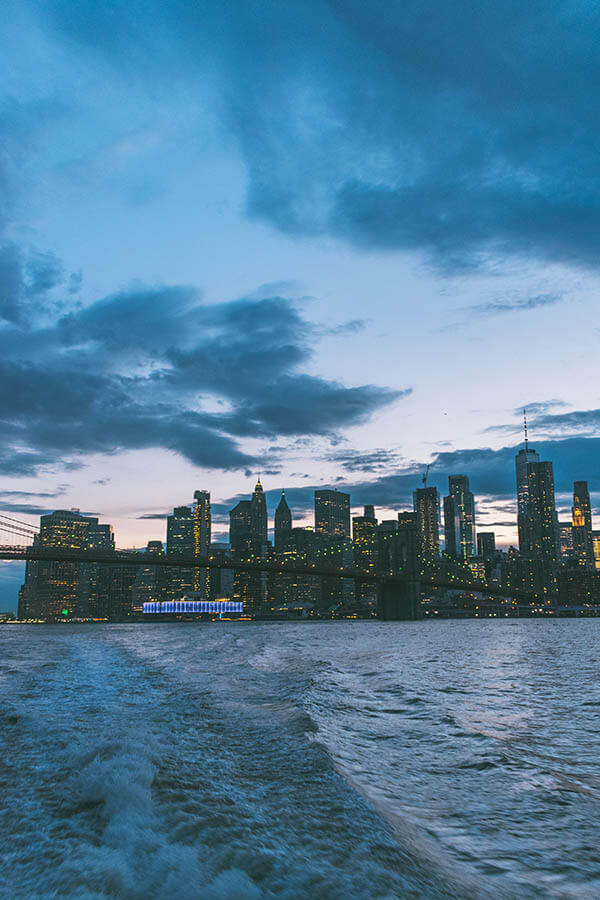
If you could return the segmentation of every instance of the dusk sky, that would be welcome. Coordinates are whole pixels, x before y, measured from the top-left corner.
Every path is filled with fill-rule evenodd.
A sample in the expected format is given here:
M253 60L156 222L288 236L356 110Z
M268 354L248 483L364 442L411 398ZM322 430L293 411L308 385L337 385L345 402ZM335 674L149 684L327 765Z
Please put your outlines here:
M527 407L531 445L555 466L560 518L566 517L574 479L588 479L595 504L600 490L600 402L597 375L600 208L600 11L597 3L500 0L421 2L417 0L227 0L221 3L184 0L6 0L0 38L0 320L2 512L35 525L46 510L77 507L115 525L118 546L141 546L165 535L164 514L205 488L213 495L214 533L226 532L227 510L262 477L271 516L283 486L298 522L308 523L314 487L337 486L351 492L353 508L373 502L384 519L409 506L426 464L431 462L430 482L445 494L448 474L467 474L477 499L477 528L495 531L502 546L515 540L514 454L522 438L522 409ZM0 566L0 608L15 608L22 566Z

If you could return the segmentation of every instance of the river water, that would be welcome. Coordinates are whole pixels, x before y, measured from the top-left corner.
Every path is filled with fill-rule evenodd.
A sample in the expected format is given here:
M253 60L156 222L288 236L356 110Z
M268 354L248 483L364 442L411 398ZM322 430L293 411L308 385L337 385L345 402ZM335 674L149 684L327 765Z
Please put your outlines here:
M78 626L6 626L0 629L0 741L0 896L8 898L122 898L340 900L371 898L596 898L600 896L600 620L379 623L233 623Z

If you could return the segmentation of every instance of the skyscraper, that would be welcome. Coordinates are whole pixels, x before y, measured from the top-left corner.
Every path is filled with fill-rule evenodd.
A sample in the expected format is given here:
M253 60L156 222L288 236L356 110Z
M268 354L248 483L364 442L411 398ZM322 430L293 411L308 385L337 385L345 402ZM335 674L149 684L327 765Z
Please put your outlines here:
M195 556L195 520L191 509L187 506L174 507L173 514L167 517L167 526L166 541L167 553L172 556L191 557ZM173 599L180 599L195 589L194 569L172 568L169 572L169 596Z
M78 563L78 599L77 606L79 614L85 616L103 618L113 614L110 603L112 567L101 563ZM111 553L115 552L115 542L113 528L108 524L99 524L97 520L92 522L87 529L85 545L86 549Z
M194 555L204 557L208 556L208 551L211 539L211 511L210 492L197 490L194 494L195 505L193 509L193 513Z
M555 505L555 499L553 469L552 463L548 461L539 461L527 463L528 489L528 511L527 516L529 553L549 559L557 560L559 556L559 545L558 522Z
M565 522L559 522L558 524L559 538L559 543L560 555L562 559L572 558L574 554L573 535L573 526L571 521Z
M132 609L134 613L141 614L144 602L159 601L164 600L168 589L168 570L163 567L147 566L138 567L132 590ZM162 542L157 540L149 540L146 547L146 557L164 556L164 548Z
M73 614L87 614L87 598L83 596L80 574L80 564L60 561L27 561L25 579L19 598L19 617L51 619ZM94 548L110 549L111 526L99 527L97 518L82 516L78 510L60 510L40 517L40 533L34 545L74 550L83 550L87 548L88 532L91 527L96 527ZM90 574L89 565L85 564L88 568L85 573L86 583Z
M592 519L590 498L587 481L575 481L574 486L572 513L573 553L582 564L590 568L594 568L594 554L592 536Z
M268 520L267 515L266 500L263 488L259 479L255 487L251 500L251 521L253 538L259 547L263 548L260 552L264 554L266 548L268 532Z
M230 545L233 552L238 554L247 555L251 554L252 536L252 513L250 500L241 500L236 505L229 513L230 523Z
M234 558L237 557L243 560L257 560L267 555L267 513L264 492L259 479L250 500L241 500L230 512L230 543ZM254 572L234 571L233 598L243 602L245 609L254 611L261 607L266 597L266 572Z
M413 496L414 509L416 516L418 550L423 559L435 559L439 557L439 496L436 487L423 487L415 490Z
M519 450L515 458L517 499L517 518L519 549L521 553L531 553L531 533L529 521L529 498L528 465L539 461L539 456L534 450L529 448L526 417L524 413L524 428L525 446Z
M491 558L496 553L495 536L495 532L477 532L477 555L485 559Z
M167 552L169 555L188 556L193 556L195 552L194 517L191 510L188 506L175 507L172 514L167 517L167 527L166 538Z
M361 516L352 518L353 536L354 558L355 566L362 572L370 574L376 574L377 550L377 539L376 535L377 521L374 517L366 516Z
M197 490L194 494L195 505L193 511L194 556L208 558L211 537L211 513L210 492ZM210 570L203 568L195 568L194 573L194 590L201 593L204 597L208 597L210 592Z
M350 495L346 493L328 489L315 490L314 499L315 521L315 533L335 537L350 538Z
M275 512L274 521L274 530L275 548L279 550L282 548L292 528L292 520L291 511L285 497L285 491L282 490L281 498Z
M475 516L474 496L469 489L469 481L467 476L461 475L449 476L449 495L443 500L444 514L445 544L446 553L451 556L465 561L476 555Z
M403 511L398 513L398 539L400 547L400 555L402 562L401 567L405 574L412 576L415 574L417 567L417 556L419 544L417 526L417 517L416 512Z

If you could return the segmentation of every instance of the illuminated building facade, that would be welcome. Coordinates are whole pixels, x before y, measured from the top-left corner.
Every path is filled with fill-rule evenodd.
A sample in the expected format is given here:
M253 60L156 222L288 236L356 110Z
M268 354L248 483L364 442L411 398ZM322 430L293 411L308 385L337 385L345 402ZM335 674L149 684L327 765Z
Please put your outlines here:
M265 493L259 478L252 495L251 502L251 518L252 536L257 548L259 548L262 556L266 549L268 534L268 522Z
M172 514L167 517L166 546L168 555L183 557L191 557L195 555L195 524L193 512L188 506L175 507ZM195 580L193 569L185 569L174 566L169 572L169 586L168 591L170 599L179 599L194 589Z
M100 563L79 563L78 568L78 592L77 611L80 616L95 618L107 618L112 614L111 603L113 575L112 566L107 566ZM99 524L97 520L88 526L85 542L86 549L110 553L115 552L115 539L112 525L106 524Z
M477 532L477 555L484 559L489 559L493 557L496 551L495 538L495 532Z
M193 510L194 556L206 558L208 556L211 539L211 505L209 492L197 490L194 494L195 503ZM210 592L210 570L203 568L194 568L194 590L208 597Z
M592 536L592 519L590 498L587 481L576 481L574 484L572 516L573 556L583 565L589 568L595 568L593 541Z
M354 560L354 565L363 573L373 575L377 572L378 547L377 542L377 523L372 506L366 506L364 510L364 515L352 518ZM366 582L356 584L356 597L359 602L365 604L375 604L377 597L376 585Z
M375 574L376 570L377 554L377 543L376 536L377 520L373 517L364 515L352 518L352 523L355 566L365 573Z
M241 500L236 505L229 513L230 525L229 536L230 534L230 547L234 553L243 554L249 554L251 551L252 537L252 527L251 504L249 500Z
M531 532L529 520L529 492L528 465L539 462L539 456L534 450L529 448L526 441L526 448L521 448L515 458L517 501L517 521L519 548L521 553L527 553L532 551L531 542Z
M349 539L351 534L350 527L350 495L336 490L321 489L315 491L314 498L315 530L317 534Z
M285 491L282 491L281 498L275 512L274 521L274 538L275 548L278 549L284 545L286 538L292 528L292 518L291 511L285 496Z
M409 575L414 575L417 568L418 538L417 523L416 512L403 511L398 513L398 540L400 548L401 567L404 572Z
M445 549L448 555L465 561L476 555L475 512L474 497L469 488L469 480L467 476L461 475L449 476L449 494L443 500L444 515Z
M440 544L439 537L439 496L436 487L423 487L415 490L413 497L414 511L416 515L418 550L423 560L433 560L439 557Z
M528 489L528 526L529 534L528 538L529 552L535 555L551 559L558 559L559 555L558 530L558 523L555 505L555 498L553 468L552 463L548 461L527 463Z
M140 566L137 570L132 590L132 611L138 614L142 612L143 604L149 602L159 602L166 599L168 591L169 571L166 567ZM154 540L147 542L146 554L152 556L163 556L165 551L161 541Z
M572 522L559 522L558 524L559 534L559 543L560 555L562 559L572 558L574 549L573 538L573 529Z
M241 500L230 512L230 543L233 556L245 561L256 561L266 558L268 550L268 525L266 500L263 488L259 479L250 500ZM266 601L267 589L267 577L265 572L246 572L236 569L233 584L233 599L244 603L244 609L254 612L258 611Z
M55 619L76 614L87 613L87 600L80 585L80 564L58 561L27 561L25 579L19 595L19 618ZM98 518L82 516L78 510L60 510L40 517L40 531L35 543L44 547L77 550L84 550L87 546L88 532L91 526L98 527ZM96 532L95 541L99 540L102 532ZM85 574L86 581L90 573Z
M291 609L315 609L320 605L321 591L320 578L316 576L279 573L270 573L268 579L268 605L273 610L282 608ZM317 563L318 555L319 539L312 528L293 527L286 533L281 535L281 539L276 549L274 558L284 566L291 565L310 566Z
M210 572L210 599L214 600L215 598L232 597L234 592L234 571L230 568L213 568ZM209 558L215 562L220 562L227 563L231 562L232 554L227 544L221 543L211 543L209 551Z

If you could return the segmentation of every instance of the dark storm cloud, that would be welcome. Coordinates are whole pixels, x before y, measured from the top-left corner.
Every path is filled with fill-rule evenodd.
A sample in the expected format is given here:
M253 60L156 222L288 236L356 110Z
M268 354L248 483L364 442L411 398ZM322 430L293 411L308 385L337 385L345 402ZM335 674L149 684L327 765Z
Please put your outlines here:
M529 417L549 412L552 409L569 407L570 404L559 399L550 399L543 401L531 402L526 404L522 407L518 407L513 411L515 415L522 416L525 410Z
M0 437L0 469L5 477L18 477L34 474L43 468L49 468L60 462L62 468L71 468L77 465L70 460L57 460L55 455L51 452L38 451L30 449L22 449L14 445L7 433L2 433ZM4 423L0 407L0 422L4 430Z
M203 82L217 88L220 115L238 139L249 177L248 211L285 231L304 234L329 233L367 247L423 250L444 268L479 266L489 255L512 253L597 266L600 219L600 180L597 163L600 140L599 96L596 87L600 70L600 7L590 2L533 0L519 5L512 0L457 0L453 2L364 0L230 0L225 4L179 0L120 1L109 5L88 1L45 0L38 10L59 36L85 43L86 50L111 61L119 75L153 84L180 78L201 93Z
M555 414L544 412L532 418L532 423L536 429L545 433L564 434L572 434L584 432L595 435L600 433L600 409L592 409L590 410L574 410L570 412Z
M433 456L427 482L428 486L436 486L441 496L448 492L448 475L463 474L469 476L471 489L476 496L477 506L481 511L508 517L501 522L503 526L514 525L516 521L509 521L514 507L515 489L515 457L520 445L497 449L471 449L439 453ZM584 438L573 437L562 440L536 441L535 448L543 460L552 460L557 493L570 494L574 480L588 480L592 491L596 485L600 489L600 438ZM381 507L403 509L412 507L413 491L422 486L423 465L400 468L393 474L386 474L369 481L354 481L347 479L336 487L350 493L353 508L369 503ZM320 484L286 490L286 496L290 505L297 504L299 509L305 512L311 508L314 489L326 485ZM269 495L276 506L277 492L272 491Z
M33 504L21 503L23 504L9 503L0 500L0 512L7 512L32 515L44 515L54 511L55 507L43 507Z
M365 452L350 449L331 454L326 457L327 460L334 462L341 468L347 472L354 472L358 471L375 473L395 467L399 467L399 457L397 453L381 448Z
M528 404L526 408L530 437L534 433L544 437L555 436L584 435L588 437L594 437L600 434L600 409L574 410L567 412L555 413L550 410L564 408L571 405L561 401L551 400L543 402ZM486 432L503 432L512 433L522 428L522 423L515 423L492 426L485 429ZM522 410L516 409L515 415L522 414Z
M14 324L27 325L30 321L32 316L36 317L43 313L59 307L59 303L53 295L54 290L65 282L65 272L59 259L53 253L34 250L26 251L14 243L6 242L0 245L0 319Z
M516 523L516 518L511 520L501 521L493 521L491 522L487 521L479 524L487 529L494 528L494 527L501 528L514 528Z
M470 307L468 312L483 316L499 314L509 312L533 310L542 307L554 305L562 301L565 296L561 293L548 293L537 295L523 299L497 299Z
M198 290L187 287L135 288L102 299L83 309L76 308L36 330L13 323L0 330L0 382L3 388L0 416L6 473L24 474L56 460L78 465L87 453L115 453L125 449L163 448L180 454L198 466L226 469L255 467L261 459L239 449L236 438L271 438L278 435L327 434L366 421L376 410L402 396L404 392L371 385L349 387L303 372L319 339L319 329L306 320L299 308L282 296L255 296L215 305L203 305ZM39 270L39 284L52 282L51 273ZM276 471L277 458L270 458L271 471Z
M0 503L4 501L5 498L15 498L19 497L24 498L30 497L41 498L53 498L64 495L67 490L63 487L59 487L56 491L48 492L38 492L24 491L8 490L0 491Z

